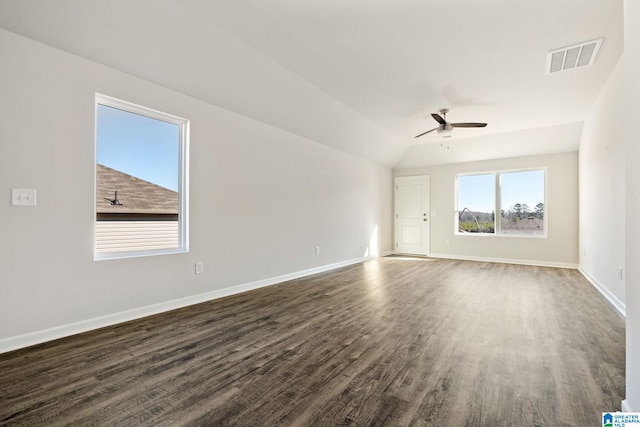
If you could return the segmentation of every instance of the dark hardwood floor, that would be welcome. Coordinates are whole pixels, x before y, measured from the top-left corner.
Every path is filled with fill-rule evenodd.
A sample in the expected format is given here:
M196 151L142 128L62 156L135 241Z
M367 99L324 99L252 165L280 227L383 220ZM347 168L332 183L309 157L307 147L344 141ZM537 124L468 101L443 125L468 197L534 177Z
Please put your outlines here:
M42 425L119 426L123 425L280 426L601 426L601 412L619 410L624 395L625 341L624 318L575 270L462 261L388 257L376 260L0 355L0 425Z

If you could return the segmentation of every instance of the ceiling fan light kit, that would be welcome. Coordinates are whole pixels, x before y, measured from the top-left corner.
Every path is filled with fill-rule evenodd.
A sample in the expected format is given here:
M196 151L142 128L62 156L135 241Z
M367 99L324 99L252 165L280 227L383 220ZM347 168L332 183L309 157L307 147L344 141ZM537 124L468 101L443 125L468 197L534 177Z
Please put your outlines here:
M469 128L473 128L486 127L488 123L474 123L470 122L460 123L451 123L446 121L446 114L450 111L447 109L441 109L440 114L432 113L431 115L439 124L439 126L428 131L421 133L413 138L417 138L427 134L436 130L438 135L444 138L448 138L452 136L452 129L455 127Z
M442 127L437 128L437 135L443 138L450 138L452 133L453 126L447 124Z

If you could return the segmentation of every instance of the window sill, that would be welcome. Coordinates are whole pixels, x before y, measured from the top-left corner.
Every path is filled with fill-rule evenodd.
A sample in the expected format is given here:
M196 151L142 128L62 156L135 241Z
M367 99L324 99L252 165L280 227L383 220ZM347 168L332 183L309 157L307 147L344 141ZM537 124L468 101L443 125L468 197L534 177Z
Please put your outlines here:
M94 261L98 261L116 259L120 259L133 258L166 255L188 253L189 251L188 249L180 248L172 248L168 249L149 250L139 251L130 251L108 252L94 253Z

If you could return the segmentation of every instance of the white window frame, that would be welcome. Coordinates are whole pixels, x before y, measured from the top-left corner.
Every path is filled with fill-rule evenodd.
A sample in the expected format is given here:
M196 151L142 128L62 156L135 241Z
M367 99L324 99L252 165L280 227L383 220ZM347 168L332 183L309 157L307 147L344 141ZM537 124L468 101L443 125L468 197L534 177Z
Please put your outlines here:
M93 236L94 260L104 260L184 253L189 252L189 217L188 212L189 200L189 185L188 181L189 159L189 143L190 121L181 117L166 113L102 94L95 93L94 140L94 188L93 207L94 231ZM179 126L178 181L178 246L173 248L112 252L98 252L96 245L97 206L96 205L97 189L98 117L98 105L107 106L128 112L174 124Z
M494 170L478 172L471 172L459 173L455 175L455 198L454 202L455 206L454 211L455 218L454 225L454 232L455 236L490 237L519 238L530 238L539 239L548 237L548 207L547 200L548 196L547 179L548 172L546 167L532 167L530 168L525 168L502 170ZM518 172L526 172L528 171L543 171L544 175L544 214L543 219L544 227L543 234L538 235L516 234L503 234L501 228L501 199L502 195L501 182L501 178L502 174ZM495 214L494 223L494 233L460 233L459 228L458 185L458 178L464 176L489 175L494 174L495 188L495 199L494 210Z

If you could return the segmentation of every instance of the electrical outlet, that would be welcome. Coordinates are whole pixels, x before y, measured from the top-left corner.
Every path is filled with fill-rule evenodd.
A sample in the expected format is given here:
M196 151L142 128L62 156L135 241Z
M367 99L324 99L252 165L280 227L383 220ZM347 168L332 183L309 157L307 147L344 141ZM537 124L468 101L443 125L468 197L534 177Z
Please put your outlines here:
M320 248L321 247L317 246L315 248L315 254L318 255L320 254Z
M623 280L624 276L623 278L623 267L619 267L619 276L620 280Z
M202 262L196 262L195 265L195 274L200 274L204 273L204 263Z
M450 246L451 242L450 239L446 239L445 241L445 245L448 246Z

